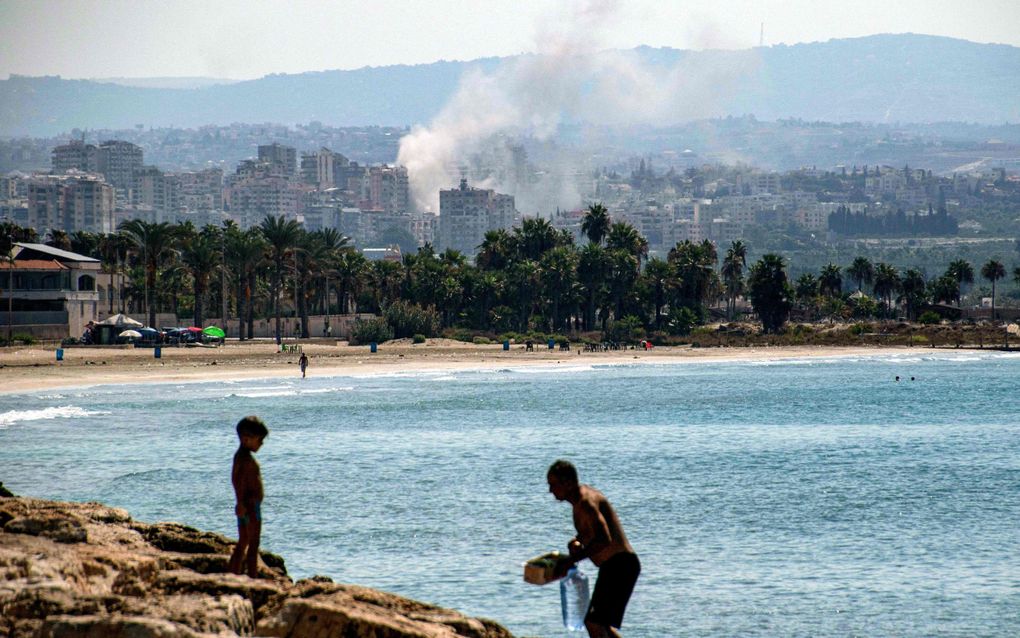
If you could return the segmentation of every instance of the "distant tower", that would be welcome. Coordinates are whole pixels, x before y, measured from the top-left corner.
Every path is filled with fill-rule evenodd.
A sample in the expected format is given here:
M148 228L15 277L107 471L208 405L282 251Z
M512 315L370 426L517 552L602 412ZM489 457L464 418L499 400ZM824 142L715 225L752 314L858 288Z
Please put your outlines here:
M762 21L760 31L760 36L759 47L763 47L764 45L764 24Z

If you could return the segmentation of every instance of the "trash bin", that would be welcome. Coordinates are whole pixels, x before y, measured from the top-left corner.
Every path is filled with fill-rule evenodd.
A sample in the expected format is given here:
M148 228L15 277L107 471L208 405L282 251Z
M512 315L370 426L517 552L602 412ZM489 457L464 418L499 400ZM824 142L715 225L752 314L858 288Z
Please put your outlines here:
M62 348L58 348L57 350L56 348L56 361L62 361L63 359L64 352Z
M370 345L370 352L372 353L376 353L377 351L377 343L375 342L371 342Z
M161 347L159 346L155 346L154 351L154 358L159 359L161 358Z
M549 339L547 343L548 347L548 349L553 350L555 346L555 340L553 339Z
M503 343L503 350L508 352L510 348L510 344L509 340L504 340Z

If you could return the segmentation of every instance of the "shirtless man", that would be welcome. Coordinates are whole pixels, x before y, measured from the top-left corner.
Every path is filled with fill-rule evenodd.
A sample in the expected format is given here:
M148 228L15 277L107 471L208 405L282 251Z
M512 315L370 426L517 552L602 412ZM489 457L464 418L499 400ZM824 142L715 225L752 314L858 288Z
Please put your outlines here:
M255 416L247 416L239 421L236 428L241 443L234 457L231 477L236 497L235 513L238 525L238 542L230 559L229 568L232 573L241 574L244 565L249 577L256 579L262 522L261 505L264 496L264 492L259 465L252 455L261 448L268 431L262 420Z
M563 575L571 566L588 557L600 570L585 620L586 627L590 638L619 638L624 612L640 572L640 561L628 541L615 511L604 495L593 487L579 483L576 469L569 461L559 460L550 465L547 475L549 490L557 500L570 502L573 509L573 521L578 534L567 544L570 556L557 566L557 573Z

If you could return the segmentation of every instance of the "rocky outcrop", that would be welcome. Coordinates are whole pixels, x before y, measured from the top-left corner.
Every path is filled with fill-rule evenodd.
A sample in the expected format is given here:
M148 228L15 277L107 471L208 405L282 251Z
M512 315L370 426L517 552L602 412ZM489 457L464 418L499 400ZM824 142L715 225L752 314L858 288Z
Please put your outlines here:
M323 576L292 583L282 558L263 551L258 580L226 573L232 543L222 536L174 523L145 524L132 519L126 511L94 503L64 503L26 498L0 497L0 637L21 638L109 637L140 638L196 638L236 636L379 638L513 638L508 631L491 621L467 617L459 613L371 589L335 583Z

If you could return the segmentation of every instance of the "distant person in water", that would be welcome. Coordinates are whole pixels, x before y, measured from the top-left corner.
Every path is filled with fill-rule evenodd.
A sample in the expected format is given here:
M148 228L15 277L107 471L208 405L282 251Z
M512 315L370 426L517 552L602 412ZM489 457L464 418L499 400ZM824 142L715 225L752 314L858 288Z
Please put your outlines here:
M261 447L269 431L262 420L255 416L246 416L237 423L236 430L241 443L234 457L231 477L236 499L235 511L238 527L238 542L230 559L229 568L232 573L241 574L243 565L249 577L256 578L257 572L262 520L261 509L264 493L259 465L253 456Z
M299 365L303 379L306 377L306 371L308 364L308 359L306 355L302 353L299 359Z
M600 570L585 620L585 626L591 638L619 637L625 610L641 570L639 559L628 541L616 512L603 494L591 486L579 483L576 468L568 461L556 460L546 473L549 490L557 500L570 502L573 509L573 522L578 534L568 543L569 557L557 566L558 573L563 575L571 566L588 557Z

